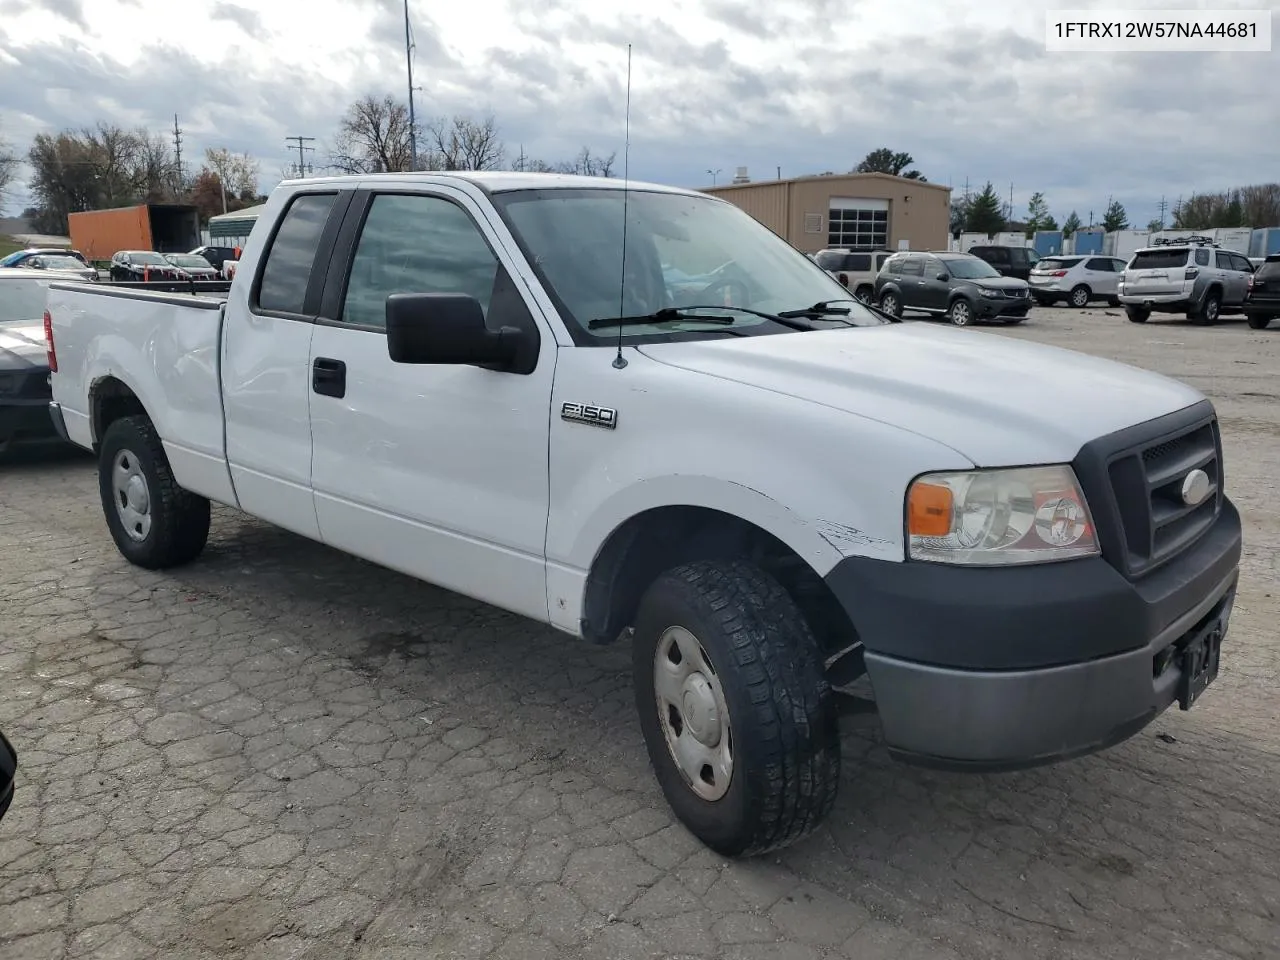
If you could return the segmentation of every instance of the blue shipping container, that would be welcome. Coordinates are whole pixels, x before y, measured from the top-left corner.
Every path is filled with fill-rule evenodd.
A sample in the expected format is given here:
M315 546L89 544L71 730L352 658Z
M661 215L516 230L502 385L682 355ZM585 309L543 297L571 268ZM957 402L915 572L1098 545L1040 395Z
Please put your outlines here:
M1033 245L1034 250L1042 257L1052 256L1062 253L1063 249L1064 236L1062 231L1037 231L1034 236Z
M1080 230L1074 236L1075 243L1073 252L1080 255L1103 254L1105 234L1101 229L1096 231Z
M1255 229L1251 234L1249 256L1259 258L1275 255L1280 255L1280 227Z

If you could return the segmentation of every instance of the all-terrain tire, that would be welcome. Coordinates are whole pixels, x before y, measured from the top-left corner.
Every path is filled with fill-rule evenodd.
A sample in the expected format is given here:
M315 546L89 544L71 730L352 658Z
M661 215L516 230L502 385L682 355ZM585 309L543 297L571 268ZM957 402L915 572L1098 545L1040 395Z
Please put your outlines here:
M1125 310L1127 318L1134 323L1146 323L1150 316L1150 311L1144 308L1130 306L1126 305Z
M741 560L695 561L664 572L646 591L638 611L633 644L634 685L639 718L653 769L670 807L685 826L709 847L724 856L748 856L783 847L811 833L831 811L838 792L841 762L836 696L825 675L820 647L798 607L777 580L753 564ZM695 638L722 689L734 762L726 794L712 801L697 794L675 760L659 710L654 670L664 637L673 628L684 628Z
M116 420L108 427L101 441L99 455L99 487L106 522L119 551L129 562L147 569L165 569L191 562L203 551L210 528L210 504L207 499L183 489L175 479L159 436L149 418L142 414ZM136 529L130 534L117 506L118 493L113 484L113 473L122 454L126 465L145 481L149 524L144 536Z
M1204 326L1218 324L1221 312L1221 298L1219 294L1211 292L1205 298L1199 310L1189 315L1188 319L1195 324Z

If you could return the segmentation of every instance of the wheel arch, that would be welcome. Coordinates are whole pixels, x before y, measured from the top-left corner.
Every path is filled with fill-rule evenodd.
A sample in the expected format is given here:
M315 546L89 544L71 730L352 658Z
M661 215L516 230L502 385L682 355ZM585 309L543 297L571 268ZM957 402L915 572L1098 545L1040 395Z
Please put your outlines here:
M774 531L753 520L707 505L683 504L650 507L615 525L594 556L584 585L580 624L582 636L595 643L612 643L632 625L643 594L662 572L680 564L701 560L747 559L776 578L796 603L826 651L833 653L857 641L855 627L814 563L815 544L795 542L794 532L776 523ZM816 532L812 533L827 549L816 549L822 557L838 552Z
M93 448L96 453L107 430L113 422L128 416L139 415L146 416L154 422L142 398L128 383L113 374L107 374L95 378L90 385L88 402Z

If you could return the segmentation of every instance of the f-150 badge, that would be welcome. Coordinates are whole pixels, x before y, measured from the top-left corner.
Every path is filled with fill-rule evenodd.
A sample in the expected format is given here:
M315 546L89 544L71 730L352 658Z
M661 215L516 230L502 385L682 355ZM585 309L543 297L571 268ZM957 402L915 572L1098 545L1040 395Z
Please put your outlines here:
M611 408L588 404L565 402L562 406L561 417L566 421L582 423L608 429L615 429L617 425L617 411Z

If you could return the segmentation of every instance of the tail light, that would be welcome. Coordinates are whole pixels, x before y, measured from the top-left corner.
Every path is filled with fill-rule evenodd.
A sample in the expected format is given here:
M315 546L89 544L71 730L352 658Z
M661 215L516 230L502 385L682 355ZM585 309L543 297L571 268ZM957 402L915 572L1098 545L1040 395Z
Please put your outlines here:
M1184 280L1193 280L1199 275L1199 269L1195 267L1185 269Z
M1055 270L1057 271L1052 271L1049 275L1056 278L1061 278L1067 276L1067 270Z
M58 373L58 368L55 345L53 335L52 320L50 312L46 310L43 316L43 323L47 349L47 362L51 373Z

